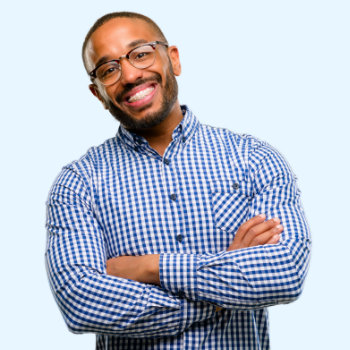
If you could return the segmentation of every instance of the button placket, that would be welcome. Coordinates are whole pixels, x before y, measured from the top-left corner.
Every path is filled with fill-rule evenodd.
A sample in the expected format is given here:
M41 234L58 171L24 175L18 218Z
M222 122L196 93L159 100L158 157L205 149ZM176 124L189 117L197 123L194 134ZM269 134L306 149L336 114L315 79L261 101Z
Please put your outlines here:
M172 144L167 149L163 156L162 163L162 170L164 177L165 182L167 183L168 191L168 196L170 204L171 211L176 218L181 212L180 208L182 203L178 203L179 199L179 194L175 192L179 191L179 189L176 185L178 182L178 175L176 172L176 161L174 164L175 159L173 159L179 150L179 146L182 139L181 133L180 135L176 135L176 139L174 138ZM181 225L175 223L174 228L173 234L173 238L178 245L179 249L183 249L183 245L185 242L185 237L179 233Z

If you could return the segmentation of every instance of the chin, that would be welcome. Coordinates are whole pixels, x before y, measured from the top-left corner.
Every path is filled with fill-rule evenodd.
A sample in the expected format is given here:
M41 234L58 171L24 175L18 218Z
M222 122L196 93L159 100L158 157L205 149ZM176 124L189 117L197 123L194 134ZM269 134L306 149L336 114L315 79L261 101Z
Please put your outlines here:
M108 106L108 108L113 117L119 121L126 129L135 130L149 129L158 125L167 118L174 104L168 104L162 103L161 108L157 111L147 113L143 116L139 118L135 118L130 114L118 108L114 104L110 103Z

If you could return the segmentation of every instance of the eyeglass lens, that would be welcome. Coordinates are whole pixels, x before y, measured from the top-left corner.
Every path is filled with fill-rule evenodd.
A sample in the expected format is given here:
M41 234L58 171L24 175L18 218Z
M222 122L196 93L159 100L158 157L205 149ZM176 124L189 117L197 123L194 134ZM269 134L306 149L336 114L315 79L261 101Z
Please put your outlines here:
M140 69L144 69L150 66L154 63L155 57L155 53L153 45L145 45L136 48L129 53L126 57L132 65L136 68ZM99 67L96 72L96 77L100 80L102 84L107 85L113 84L118 81L121 75L121 67L119 61L112 61L104 64Z

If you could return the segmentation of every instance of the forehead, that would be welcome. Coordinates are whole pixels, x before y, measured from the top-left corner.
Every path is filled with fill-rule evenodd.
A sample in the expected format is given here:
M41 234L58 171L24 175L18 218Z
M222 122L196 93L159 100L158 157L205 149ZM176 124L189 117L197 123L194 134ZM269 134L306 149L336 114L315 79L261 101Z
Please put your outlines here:
M97 29L91 36L86 47L86 58L88 65L94 66L97 61L102 57L108 57L111 59L116 58L124 54L132 48L132 43L139 40L143 40L146 42L157 40L159 38L152 26L148 23L140 19L132 18L116 18L110 20Z

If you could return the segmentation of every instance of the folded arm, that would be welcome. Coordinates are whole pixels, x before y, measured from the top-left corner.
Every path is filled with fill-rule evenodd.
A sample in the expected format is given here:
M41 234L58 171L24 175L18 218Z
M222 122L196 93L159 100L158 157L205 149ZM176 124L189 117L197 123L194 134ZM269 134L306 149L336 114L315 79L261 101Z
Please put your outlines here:
M65 168L52 187L47 204L47 222L48 236L46 254L47 270L52 290L66 322L70 330L75 333L90 332L132 337L146 337L169 336L179 334L194 323L212 317L215 313L215 306L201 302L193 302L179 297L157 286L108 275L106 271L106 253L103 232L93 214L89 185L71 168Z
M134 280L143 283L158 285L160 285L159 254L148 254L150 255L136 256L121 256L108 259L106 269L108 275ZM261 214L252 218L240 226L233 241L227 249L228 251L267 244L274 244L278 243L283 228L278 218L274 218L267 221L263 220L267 217L263 214Z
M183 294L190 300L198 300L210 302L229 309L254 309L277 304L291 302L299 296L302 290L308 266L311 241L309 230L300 200L300 192L296 184L296 179L285 160L276 150L264 143L259 143L252 148L247 156L247 180L252 188L250 201L247 211L247 218L253 217L256 212L266 214L267 218L279 217L284 228L278 244L268 244L212 254L191 255L181 254L162 254L159 261L160 281L163 288L175 294L179 293Z
M188 300L209 302L225 308L254 309L295 300L301 293L308 265L311 241L308 227L300 201L300 193L295 178L288 165L278 152L264 144L253 151L249 160L250 166L249 171L250 181L254 189L250 205L247 212L247 218L251 217L257 212L265 213L268 218L278 217L282 221L271 219L257 227L257 216L251 219L238 230L233 241L227 250L214 254L162 254L158 256L130 257L122 257L111 260L108 273L138 280L147 283L153 283L174 294L185 296ZM131 264L137 264L139 258L141 269L130 269ZM272 225L261 230L261 225Z

